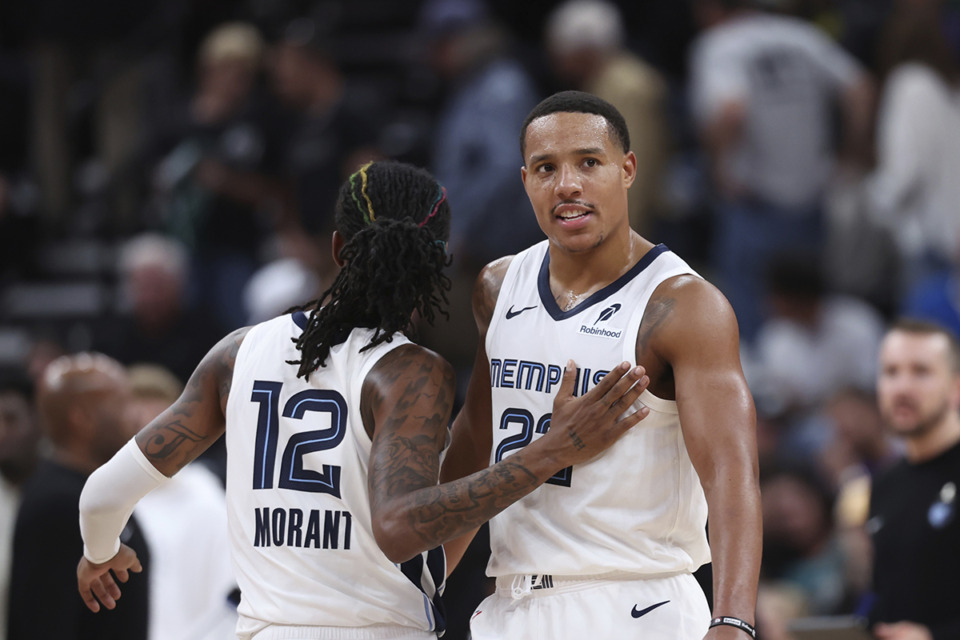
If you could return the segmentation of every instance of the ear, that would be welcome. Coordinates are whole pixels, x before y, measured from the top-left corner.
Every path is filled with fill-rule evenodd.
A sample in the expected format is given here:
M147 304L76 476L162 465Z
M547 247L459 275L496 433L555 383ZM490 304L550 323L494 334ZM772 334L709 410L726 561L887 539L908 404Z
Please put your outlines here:
M621 168L622 179L624 183L625 188L629 189L636 177L637 169L637 160L633 151L629 151L624 155L624 159Z
M343 267L345 261L340 256L342 250L346 242L343 236L339 232L335 230L332 235L332 256L335 263L338 267Z
M525 185L527 176L527 169L525 165L522 165L520 169L521 169L521 179L523 184Z

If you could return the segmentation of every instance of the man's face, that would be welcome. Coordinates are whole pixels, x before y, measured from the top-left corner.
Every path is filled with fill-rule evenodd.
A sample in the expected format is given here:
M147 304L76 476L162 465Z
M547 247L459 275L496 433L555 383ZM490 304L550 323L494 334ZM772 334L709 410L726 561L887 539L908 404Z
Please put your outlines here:
M894 330L885 337L881 346L877 390L879 408L886 424L897 435L908 438L922 436L941 423L950 411L956 412L960 403L958 376L951 366L949 342L945 336L938 334L917 333Z
M627 191L636 174L636 158L632 152L624 153L612 136L606 119L599 115L568 112L559 112L538 118L530 123L526 132L524 166L522 170L523 182L541 228L554 246L573 253L588 251L600 245L616 231L629 227L627 208Z

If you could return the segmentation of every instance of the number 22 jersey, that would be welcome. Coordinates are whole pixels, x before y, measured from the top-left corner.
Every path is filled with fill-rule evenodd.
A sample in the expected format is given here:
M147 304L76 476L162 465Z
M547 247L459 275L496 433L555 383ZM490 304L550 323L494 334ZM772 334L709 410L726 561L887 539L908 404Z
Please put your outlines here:
M273 625L289 626L358 627L397 625L416 630L443 632L441 597L446 566L441 547L395 565L384 555L373 538L367 481L371 444L359 412L362 383L370 370L387 352L410 341L398 333L391 341L361 352L373 336L372 329L357 328L332 349L325 365L305 379L296 377L297 366L286 362L301 358L293 343L306 326L307 316L299 311L252 327L244 339L236 358L226 417L228 527L240 593L238 633L242 639Z
M591 461L562 470L535 491L506 509L491 521L491 556L487 573L492 576L519 574L574 576L594 576L624 573L654 576L691 572L710 559L705 532L707 510L705 497L683 441L676 403L643 392L633 409L646 405L651 413L610 448ZM485 344L490 366L493 426L492 464L537 439L549 429L552 407L567 359L577 363L575 395L585 394L621 361L636 363L637 335L647 303L657 286L673 276L696 273L662 244L651 249L627 273L570 310L561 311L550 290L548 241L544 241L515 256L507 269L490 324Z

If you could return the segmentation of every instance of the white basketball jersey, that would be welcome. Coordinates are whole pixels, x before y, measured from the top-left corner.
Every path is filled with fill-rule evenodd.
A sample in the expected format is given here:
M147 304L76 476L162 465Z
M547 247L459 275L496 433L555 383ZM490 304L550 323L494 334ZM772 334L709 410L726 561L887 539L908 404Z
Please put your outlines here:
M228 527L238 583L241 591L239 633L253 633L272 624L336 627L360 627L388 624L441 633L444 625L440 603L446 563L440 547L399 565L388 560L373 538L367 480L371 443L360 418L361 387L368 372L387 352L410 341L398 333L392 341L361 352L373 336L373 329L354 329L345 340L333 347L325 365L305 379L296 377L297 366L285 362L301 358L293 343L306 325L307 316L299 311L255 326L247 334L237 354L226 417Z
M606 452L591 461L562 470L542 486L491 520L491 556L487 574L601 575L626 572L651 576L692 571L710 560L705 531L707 510L705 497L682 438L676 404L644 391L634 409L646 404L651 413ZM486 348L490 363L493 417L491 464L526 446L549 429L552 407L566 362L572 358L578 366L575 389L578 397L594 387L607 372L623 361L636 362L637 333L647 304L655 288L669 277L696 273L663 245L657 245L623 276L567 312L560 309L550 290L548 240L515 256L508 268L487 333Z

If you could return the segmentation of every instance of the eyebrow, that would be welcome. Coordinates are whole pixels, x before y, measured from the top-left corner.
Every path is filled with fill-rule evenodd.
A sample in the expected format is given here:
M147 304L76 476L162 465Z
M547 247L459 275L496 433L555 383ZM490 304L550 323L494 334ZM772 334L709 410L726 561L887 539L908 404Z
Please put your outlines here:
M588 148L583 148L574 150L574 154L579 156L594 155L600 155L604 153L603 148L595 147ZM547 153L545 154L540 154L532 156L529 164L533 165L537 163L548 159L554 156L554 153Z

